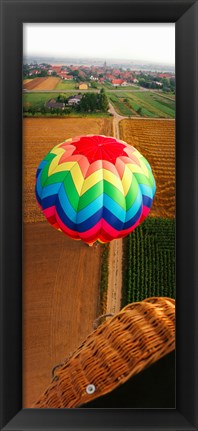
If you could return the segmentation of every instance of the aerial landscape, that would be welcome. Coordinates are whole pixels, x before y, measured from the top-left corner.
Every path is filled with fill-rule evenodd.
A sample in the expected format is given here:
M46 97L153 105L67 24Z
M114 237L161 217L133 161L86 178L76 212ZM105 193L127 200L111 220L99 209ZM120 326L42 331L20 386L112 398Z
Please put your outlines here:
M69 53L63 57L47 54L24 51L23 67L23 229L24 233L23 292L24 345L23 360L23 406L31 408L50 382L52 367L65 361L97 326L97 321L104 315L114 315L127 305L153 297L167 297L175 300L175 68L174 61L155 61L155 58L141 60L135 57L125 58L89 57L89 53L72 57ZM90 247L82 241L76 241L50 226L39 206L35 196L36 171L40 163L53 148L68 139L87 135L102 135L115 138L130 145L140 152L151 166L156 185L156 192L149 215L145 220L126 236L104 244L97 242ZM103 317L103 322L109 320Z

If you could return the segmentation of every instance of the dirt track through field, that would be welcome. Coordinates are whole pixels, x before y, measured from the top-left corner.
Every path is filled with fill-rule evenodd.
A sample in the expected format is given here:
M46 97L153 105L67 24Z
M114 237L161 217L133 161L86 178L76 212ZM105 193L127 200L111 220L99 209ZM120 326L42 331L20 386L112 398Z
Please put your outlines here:
M121 308L122 281L122 256L123 252L122 247L122 239L117 240L113 240L110 244L109 256L108 277L107 303L106 312L108 314L114 314L118 312ZM113 136L120 140L119 129L119 121L124 118L117 113L111 103L109 111L113 116Z

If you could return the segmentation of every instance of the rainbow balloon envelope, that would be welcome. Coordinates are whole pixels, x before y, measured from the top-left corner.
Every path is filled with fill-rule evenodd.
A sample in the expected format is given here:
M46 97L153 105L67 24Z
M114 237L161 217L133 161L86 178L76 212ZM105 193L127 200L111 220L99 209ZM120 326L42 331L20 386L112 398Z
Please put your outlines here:
M101 135L87 135L69 139L53 148L39 165L36 177L36 197L44 215L53 226L75 240L81 240L89 244L99 241L103 243L126 236L138 226L149 213L156 190L155 180L148 162L135 148L122 141L115 138Z

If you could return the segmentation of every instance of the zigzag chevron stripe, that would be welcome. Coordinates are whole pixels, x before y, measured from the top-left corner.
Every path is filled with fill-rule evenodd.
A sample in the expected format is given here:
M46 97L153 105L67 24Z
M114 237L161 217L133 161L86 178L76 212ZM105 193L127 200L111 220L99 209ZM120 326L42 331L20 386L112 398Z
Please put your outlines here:
M80 239L87 243L92 243L96 241L106 242L126 236L141 223L148 214L152 204L156 189L155 179L148 161L134 148L123 141L101 135L88 135L69 139L53 148L39 165L36 175L36 183L35 192L38 203L46 218L52 226L74 239Z

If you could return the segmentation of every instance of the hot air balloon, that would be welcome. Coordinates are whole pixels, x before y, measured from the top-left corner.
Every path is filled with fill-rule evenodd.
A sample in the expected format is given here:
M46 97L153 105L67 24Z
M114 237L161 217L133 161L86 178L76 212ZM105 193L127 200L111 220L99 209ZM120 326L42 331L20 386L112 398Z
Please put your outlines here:
M104 243L126 236L138 226L149 213L156 190L156 186L150 165L140 152L125 142L112 137L101 135L87 135L68 139L53 148L39 165L36 176L36 198L43 213L49 222L56 228L75 240L81 240L88 244L98 241Z

